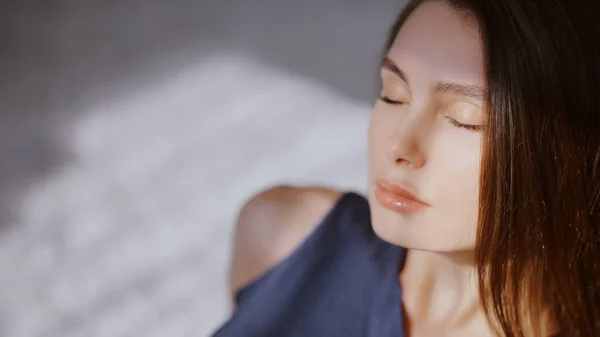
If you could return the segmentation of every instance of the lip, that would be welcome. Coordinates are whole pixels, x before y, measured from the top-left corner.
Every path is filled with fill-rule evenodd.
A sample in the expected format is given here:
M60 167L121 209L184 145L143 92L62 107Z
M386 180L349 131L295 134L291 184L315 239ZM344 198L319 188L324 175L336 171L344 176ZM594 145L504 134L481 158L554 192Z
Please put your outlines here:
M409 213L421 211L430 206L429 204L419 199L413 194L405 188L400 185L401 184L394 183L384 178L380 178L376 180L375 196L377 201L383 206L393 211L401 213Z

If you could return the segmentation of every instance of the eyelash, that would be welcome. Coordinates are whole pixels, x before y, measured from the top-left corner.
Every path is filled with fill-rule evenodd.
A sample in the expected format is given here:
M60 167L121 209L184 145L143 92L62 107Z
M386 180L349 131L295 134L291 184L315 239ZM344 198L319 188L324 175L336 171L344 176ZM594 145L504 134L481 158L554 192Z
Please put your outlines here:
M387 104L394 105L399 105L404 104L404 102L391 100L390 98L385 96L381 96L380 99L382 101Z
M464 124L459 122L454 119L447 117L447 118L454 126L465 129L471 131L480 131L482 130L482 126L478 125ZM391 100L389 97L383 96L378 99L387 104L394 105L401 105L405 103L401 101L397 101Z
M482 130L482 126L478 125L474 125L466 124L461 123L451 118L447 117L448 120L454 125L460 128L462 128L466 129L470 131L480 131Z

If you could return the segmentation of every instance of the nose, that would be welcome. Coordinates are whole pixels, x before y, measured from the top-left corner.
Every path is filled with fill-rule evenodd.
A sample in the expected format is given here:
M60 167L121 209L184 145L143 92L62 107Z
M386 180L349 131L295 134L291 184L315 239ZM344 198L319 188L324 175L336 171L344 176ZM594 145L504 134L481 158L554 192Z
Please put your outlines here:
M425 136L418 126L418 118L411 118L409 117L401 122L399 126L395 128L393 132L386 140L386 154L389 160L393 162L397 165L407 165L414 168L422 167L425 163L424 142L424 136Z

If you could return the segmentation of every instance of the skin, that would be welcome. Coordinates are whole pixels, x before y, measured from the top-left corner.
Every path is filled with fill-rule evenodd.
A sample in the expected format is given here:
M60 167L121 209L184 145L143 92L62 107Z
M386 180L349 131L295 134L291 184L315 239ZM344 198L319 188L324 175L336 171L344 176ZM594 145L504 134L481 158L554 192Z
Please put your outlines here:
M380 99L374 106L369 132L370 181L368 194L374 229L380 237L392 243L408 248L440 252L450 252L472 250L475 244L482 137L482 133L455 126L455 121L465 124L480 126L483 121L482 102L480 98L466 96L461 92L442 92L436 89L439 83L465 85L481 89L484 85L483 72L483 57L476 27L464 24L464 16L443 3L431 2L422 5L411 15L399 33L388 54L389 65L381 69L382 87L381 96L399 103L389 104ZM383 177L401 185L431 206L421 212L408 214L396 213L380 205L374 197L375 179ZM389 69L395 65L406 75L406 81Z
M369 186L368 195L374 231L384 240L409 249L399 280L403 287L403 304L407 318L409 336L493 336L480 306L473 259L477 222L482 135L477 129L484 121L481 96L485 82L483 74L483 55L476 23L442 2L426 2L411 15L397 36L381 69L382 97L374 106L369 132ZM328 211L339 196L339 192L324 188L275 187L251 198L242 211L238 223L231 275L232 292L250 282L293 251ZM375 197L376 181L380 177L401 185L430 205L418 213L399 213L382 206ZM472 126L462 128L458 123Z
M405 293L403 305L411 323L409 328L411 336L492 335L479 304L473 259L477 222L482 135L478 130L484 122L482 95L485 83L482 51L477 25L463 14L440 2L428 2L419 7L408 19L396 38L388 54L381 71L382 84L381 99L375 104L369 130L369 144L370 166L368 199L370 204L373 228L382 239L409 249L400 278ZM399 213L382 206L375 197L376 182L377 178L384 178L404 187L430 206L419 212L411 213ZM456 90L438 90L442 87L460 89Z

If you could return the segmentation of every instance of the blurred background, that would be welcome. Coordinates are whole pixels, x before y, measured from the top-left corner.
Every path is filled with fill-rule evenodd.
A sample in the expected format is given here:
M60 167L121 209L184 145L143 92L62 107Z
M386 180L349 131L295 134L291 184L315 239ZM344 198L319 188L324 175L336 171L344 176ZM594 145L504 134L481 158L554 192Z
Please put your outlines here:
M366 134L370 108L376 94L379 57L389 28L405 0L366 1L362 0L160 0L56 0L50 1L4 0L0 6L0 319L0 337L207 336L228 318L227 272L236 213L247 198L266 187L279 184L320 185L362 192L366 183Z

